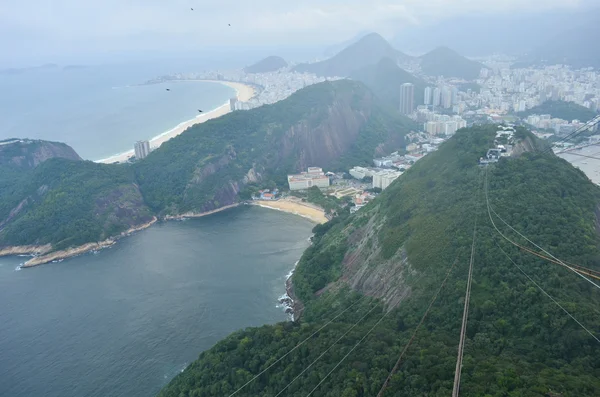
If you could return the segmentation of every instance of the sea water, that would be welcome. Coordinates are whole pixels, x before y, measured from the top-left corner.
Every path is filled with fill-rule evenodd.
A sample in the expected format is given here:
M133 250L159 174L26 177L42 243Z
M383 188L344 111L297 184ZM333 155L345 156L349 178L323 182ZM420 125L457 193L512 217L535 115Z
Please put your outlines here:
M289 320L277 300L285 291L285 279L307 246L313 224L301 217L252 206L243 206L205 217L181 222L160 223L121 240L111 248L55 263L14 271L27 257L0 258L0 396L21 397L39 396L52 397L151 397L195 359L199 354L233 331L247 327Z
M203 82L178 82L144 85L146 81L161 75L179 71L174 66L146 64L117 64L68 69L32 70L17 74L0 74L0 140L10 138L30 138L64 142L73 147L83 159L97 160L132 149L136 140L148 140L174 127L181 122L195 118L200 110L207 112L222 105L235 95L235 90L222 84ZM199 71L187 69L192 66L185 66L184 71Z

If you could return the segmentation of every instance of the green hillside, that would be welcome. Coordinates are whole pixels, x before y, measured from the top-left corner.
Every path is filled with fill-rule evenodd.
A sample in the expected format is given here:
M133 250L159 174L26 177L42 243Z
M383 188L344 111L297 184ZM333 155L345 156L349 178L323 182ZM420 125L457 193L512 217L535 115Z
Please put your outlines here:
M446 47L438 47L419 58L422 72L430 76L435 76L456 77L468 80L476 79L484 65L478 62L472 61L452 50Z
M408 61L410 57L395 49L382 37L376 33L372 33L363 37L331 58L323 61L310 64L301 64L296 66L293 70L302 73L304 72L313 73L320 76L339 77L348 77L354 72L366 66L375 64L383 58L389 58L398 62Z
M554 118L558 118L570 121L576 119L582 122L586 122L595 117L597 113L587 108L572 102L563 101L559 100L560 101L547 101L526 111L517 113L518 117L525 118L533 114L549 114Z
M400 86L405 83L411 83L415 85L415 105L423 104L424 96L424 90L427 85L425 81L411 74L397 66L396 62L389 58L383 58L377 64L367 66L352 73L350 77L355 80L361 81L371 89L376 95L387 103L397 108L400 100Z
M133 170L126 166L96 164L88 161L76 161L54 158L25 173L11 176L17 183L10 189L3 189L0 195L0 246L36 245L51 244L55 250L103 240L116 235L132 226L148 222L152 216L149 210L144 204L139 190L135 184ZM0 178L0 186L7 179L4 172Z
M401 362L384 396L413 395L444 396L451 395L471 249L474 240L473 277L460 392L466 396L596 396L600 388L600 343L577 324L504 255L503 249L533 280L597 337L600 324L597 309L600 299L599 290L569 270L521 251L502 239L491 224L486 202L507 222L558 257L600 271L600 240L596 227L596 209L600 199L600 191L582 172L552 155L529 153L481 169L476 162L493 142L496 128L489 126L461 130L435 152L420 161L365 208L355 214L315 227L314 243L304 254L293 277L295 292L305 305L300 321L239 330L204 353L159 394L163 396L229 395L247 383L235 396L277 395L302 396L375 396L439 289L439 294ZM519 129L520 148L544 147L529 133ZM495 218L496 224L505 235L522 245L528 243Z
M189 212L205 212L248 199L250 190L275 183L282 187L287 187L286 173L304 170L309 166L321 166L328 170L346 170L352 166L370 164L374 156L390 153L404 146L403 136L414 127L410 120L381 106L378 100L362 83L344 80L310 86L275 104L263 106L249 111L238 111L193 127L151 153L147 158L132 165L108 165L51 158L62 155L57 152L33 168L16 168L15 163L23 163L21 153L12 149L0 153L0 239L0 248L17 245L36 245L50 243L53 249L66 248L111 237L129 228L146 222L153 216L177 215ZM45 150L23 157L39 159Z

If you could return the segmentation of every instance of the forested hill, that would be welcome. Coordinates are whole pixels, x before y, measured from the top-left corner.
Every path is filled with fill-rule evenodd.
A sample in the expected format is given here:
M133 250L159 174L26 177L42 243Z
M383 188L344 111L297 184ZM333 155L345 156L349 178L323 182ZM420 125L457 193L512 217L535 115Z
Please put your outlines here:
M426 82L404 70L397 66L396 62L391 59L386 57L381 59L377 64L367 66L354 72L350 76L351 78L362 82L370 88L376 95L387 103L396 108L399 106L400 98L400 86L405 83L411 83L415 85L414 98L416 104L422 104L424 99L424 90L426 86Z
M517 113L518 116L524 118L532 114L536 114L540 115L545 114L549 114L554 118L558 118L570 121L577 119L582 122L586 122L595 117L598 114L592 110L572 102L559 100L557 101L547 101L526 111Z
M193 127L166 143L143 160L133 165L107 165L56 158L14 171L14 156L0 158L0 250L7 247L51 244L52 250L100 241L147 222L154 216L178 215L189 212L204 212L238 202L248 197L249 188L275 184L287 186L286 173L304 170L309 166L321 166L328 170L346 170L353 165L368 165L374 156L390 153L404 146L403 136L414 127L409 119L380 106L379 102L363 84L347 80L312 85L282 101L248 111L238 111Z
M236 396L276 395L313 396L376 396L404 348L408 346L383 396L407 395L449 396L452 391L471 253L473 247L473 269L460 392L463 396L597 396L600 389L600 343L599 290L570 270L519 249L502 238L491 223L490 217L505 236L535 252L539 251L496 217L494 211L518 231L560 259L600 271L600 256L596 214L600 198L599 189L569 163L550 154L528 152L483 168L476 162L494 141L496 128L489 126L461 130L437 151L420 160L370 204L356 213L316 227L313 244L304 254L293 277L294 289L305 305L300 321L246 329L232 334L207 351L164 389L160 397L229 395L238 390ZM528 148L540 147L530 133L519 129L517 137L528 140ZM557 303L582 324L576 323Z
M284 59L278 56L269 56L254 64L244 68L244 73L266 73L276 71L289 65Z
M479 76L481 69L486 67L478 62L470 60L447 47L439 47L420 57L421 68L424 73L431 76L436 76L457 77L469 80L475 79Z
M334 56L323 61L310 64L299 64L293 70L301 73L306 72L316 74L320 76L338 77L348 77L355 71L369 65L375 64L383 58L389 58L397 62L404 62L411 59L411 57L393 48L383 37L376 33L370 33L344 49Z

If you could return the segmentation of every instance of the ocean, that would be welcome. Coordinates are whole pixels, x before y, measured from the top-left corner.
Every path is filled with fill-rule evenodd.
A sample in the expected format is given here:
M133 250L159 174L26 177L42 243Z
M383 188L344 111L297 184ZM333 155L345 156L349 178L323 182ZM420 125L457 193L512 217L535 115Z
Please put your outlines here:
M199 114L198 109L206 112L221 106L236 94L234 89L217 83L199 82L184 82L140 85L148 80L172 72L202 71L192 65L181 66L170 64L135 64L104 65L70 69L32 70L19 74L0 74L0 140L8 138L30 138L64 142L73 147L83 159L98 160L132 149L135 141L154 137Z
M99 252L29 269L16 270L23 257L0 258L0 396L15 397L43 396L48 397L152 397L205 350L230 333L241 328L288 320L287 316L278 304L278 298L285 293L285 278L307 246L313 224L302 217L252 206L242 206L202 218L161 223L121 240L114 246Z

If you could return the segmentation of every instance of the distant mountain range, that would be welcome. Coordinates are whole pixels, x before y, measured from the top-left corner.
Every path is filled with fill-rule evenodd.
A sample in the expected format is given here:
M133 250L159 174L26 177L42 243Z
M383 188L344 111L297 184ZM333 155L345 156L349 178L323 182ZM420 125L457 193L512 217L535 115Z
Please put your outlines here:
M392 45L410 54L422 54L438 46L446 46L468 56L490 55L494 53L500 53L519 56L545 44L556 36L572 29L577 29L590 23L597 23L599 9L579 5L579 7L548 10L537 9L530 11L524 11L517 13L472 13L450 18L440 21L436 19L426 20L415 26L406 25L399 28L397 34L391 41ZM593 48L592 36L588 36L585 41Z
M422 72L431 76L435 76L456 77L471 80L475 79L479 76L481 69L486 67L478 62L470 60L447 47L439 47L419 58Z
M422 104L424 97L424 90L427 85L425 81L413 75L397 66L396 62L389 58L383 58L376 64L366 66L352 73L350 77L355 80L361 81L371 89L378 97L397 109L400 99L400 86L405 83L411 83L415 85L415 89L414 94L415 104Z
M30 67L18 68L12 68L4 69L0 70L0 75L4 74L8 75L15 74L19 74L31 71L40 70L56 70L60 67L56 64L49 63L43 65Z
M269 56L254 64L244 68L244 73L266 73L276 71L283 68L288 66L288 63L282 58L278 56Z
M418 58L412 57L396 49L378 33L369 33L348 46L332 57L326 60L310 64L300 64L293 69L298 72L307 72L328 77L349 77L365 68L378 64L383 59L389 59L382 66L389 72L391 63L395 65L406 63L419 63L424 74L435 76L456 77L471 80L477 78L481 69L485 66L469 59L446 47L440 47ZM366 74L371 73L367 70L360 73Z
M345 48L331 58L323 61L310 64L305 63L297 65L293 71L313 73L320 76L332 77L336 76L343 77L348 77L354 72L366 66L375 64L383 58L389 58L396 62L405 62L411 60L411 57L392 47L383 37L376 33L370 33L351 45Z
M600 68L600 53L597 41L600 36L600 21L594 21L589 23L571 27L567 31L554 35L548 40L537 46L531 51L520 58L522 66L531 65L542 65L565 64L570 65L577 68L588 67Z

